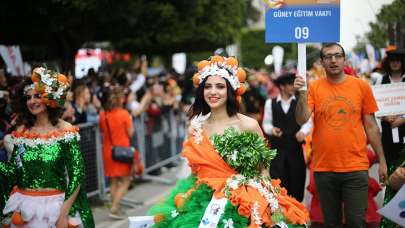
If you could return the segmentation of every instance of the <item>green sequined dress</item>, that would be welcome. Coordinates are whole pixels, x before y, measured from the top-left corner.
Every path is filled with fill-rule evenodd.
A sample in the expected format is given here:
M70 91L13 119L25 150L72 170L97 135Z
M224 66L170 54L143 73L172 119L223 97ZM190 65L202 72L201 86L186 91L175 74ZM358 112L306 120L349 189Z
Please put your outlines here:
M7 163L0 162L0 208L3 213L3 208L8 207L13 197L10 193L13 188L24 189L56 189L64 193L62 200L67 200L79 186L80 188L79 192L69 212L69 217L79 217L84 228L91 228L95 226L93 218L86 194L85 187L85 169L83 157L78 144L79 136L78 129L73 127L60 132L55 132L45 135L38 135L22 132L13 132L14 151L9 162ZM6 214L0 213L2 224L9 224L12 212ZM35 210L40 210L41 205L36 205ZM22 208L26 202L18 202ZM28 209L29 213L34 213L32 209ZM24 219L24 215L21 208L21 214ZM62 201L59 206L64 202Z
M399 159L393 164L388 167L388 176L390 176L396 169L398 167L405 161L405 147L400 153L400 159ZM392 189L388 184L386 187L384 198L384 205L391 201L392 198L396 195L397 191L397 190ZM384 217L382 217L380 225L381 228L395 228L400 227L400 226Z

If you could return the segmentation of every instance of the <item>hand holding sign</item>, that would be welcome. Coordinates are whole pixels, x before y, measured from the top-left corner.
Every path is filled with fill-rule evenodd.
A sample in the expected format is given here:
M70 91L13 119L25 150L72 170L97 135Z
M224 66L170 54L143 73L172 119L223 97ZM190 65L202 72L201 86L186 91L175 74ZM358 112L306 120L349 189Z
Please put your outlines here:
M296 75L296 77L294 81L294 88L297 90L305 90L307 89L306 80L305 78L300 75Z

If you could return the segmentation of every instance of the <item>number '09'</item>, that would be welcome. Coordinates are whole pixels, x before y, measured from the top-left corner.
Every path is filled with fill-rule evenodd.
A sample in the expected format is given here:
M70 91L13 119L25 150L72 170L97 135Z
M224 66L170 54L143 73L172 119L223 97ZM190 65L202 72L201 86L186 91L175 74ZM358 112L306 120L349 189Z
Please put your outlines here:
M295 29L294 34L296 39L308 39L309 37L309 28L307 27L295 27Z

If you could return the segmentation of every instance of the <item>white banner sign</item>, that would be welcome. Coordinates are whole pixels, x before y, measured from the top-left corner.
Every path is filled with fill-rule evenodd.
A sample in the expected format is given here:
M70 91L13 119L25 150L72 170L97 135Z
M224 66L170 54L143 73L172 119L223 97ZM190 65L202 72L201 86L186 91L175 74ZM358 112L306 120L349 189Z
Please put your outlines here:
M172 66L176 72L180 74L184 74L186 68L187 58L186 53L176 53L172 55Z
M398 83L386 84L376 85L372 87L374 95L378 105L379 111L375 113L376 117L405 114L405 82L400 82L402 83Z
M153 226L154 224L154 217L152 216L138 216L134 217L129 217L129 228L149 228Z
M201 220L199 226L199 228L208 228L217 227L218 223L220 222L220 218L223 213L224 213L226 204L228 202L227 198L224 198L216 199L214 195L211 200L206 209L202 219ZM232 222L225 220L227 221L221 221L225 223L230 223Z
M272 52L273 57L275 74L278 76L281 74L282 65L283 61L284 54L284 50L280 45L279 47L278 45L273 47Z
M405 227L405 186L404 184L401 188L391 200L384 207L378 210L378 214L379 213L387 218L392 221L402 226L403 227Z
M7 66L8 71L14 76L23 76L25 73L20 47L15 45L16 46L8 46L0 45L0 54L4 61Z

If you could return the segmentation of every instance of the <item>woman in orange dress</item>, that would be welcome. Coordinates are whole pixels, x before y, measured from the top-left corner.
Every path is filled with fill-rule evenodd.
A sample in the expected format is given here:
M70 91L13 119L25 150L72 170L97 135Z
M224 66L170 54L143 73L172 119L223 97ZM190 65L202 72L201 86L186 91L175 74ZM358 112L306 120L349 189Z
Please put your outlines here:
M210 228L214 227L235 228L249 227L254 228L273 227L277 225L281 227L303 227L309 220L309 215L304 206L296 200L287 195L287 191L281 187L279 180L271 180L268 169L271 161L275 156L275 150L269 150L258 122L254 119L238 113L239 104L245 89L246 72L238 66L237 60L231 56L227 58L215 55L208 60L199 61L198 67L199 71L193 77L193 83L197 88L195 100L189 112L190 122L189 135L184 143L182 155L186 158L191 169L192 173L188 178L179 181L167 198L150 209L149 214L154 216L154 228Z
M124 98L123 89L116 87L110 90L107 95L107 101L103 111L100 113L99 124L102 135L103 143L104 175L110 178L111 203L112 203L109 216L116 219L122 219L126 217L125 212L121 210L119 206L122 198L126 194L130 184L131 165L126 163L119 162L112 159L112 146L121 146L126 147L130 146L130 139L134 132L131 116L127 110L123 108Z

